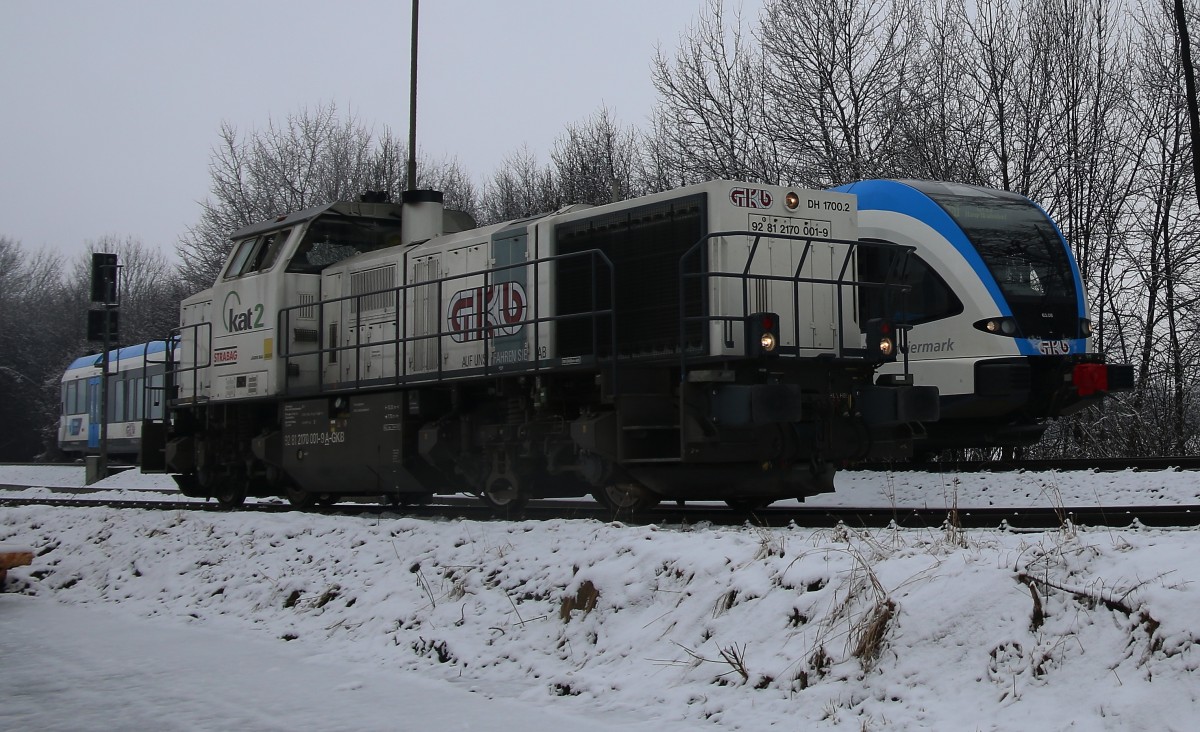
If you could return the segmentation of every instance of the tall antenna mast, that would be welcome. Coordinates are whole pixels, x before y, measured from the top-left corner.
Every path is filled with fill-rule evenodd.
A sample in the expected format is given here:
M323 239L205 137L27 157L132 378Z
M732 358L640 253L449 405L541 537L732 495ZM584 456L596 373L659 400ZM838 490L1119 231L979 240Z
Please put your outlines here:
M411 45L410 76L410 107L409 130L409 146L407 166L407 172L408 190L416 190L416 161L415 157L416 141L416 131L417 77L418 43L418 14L419 0L412 0Z

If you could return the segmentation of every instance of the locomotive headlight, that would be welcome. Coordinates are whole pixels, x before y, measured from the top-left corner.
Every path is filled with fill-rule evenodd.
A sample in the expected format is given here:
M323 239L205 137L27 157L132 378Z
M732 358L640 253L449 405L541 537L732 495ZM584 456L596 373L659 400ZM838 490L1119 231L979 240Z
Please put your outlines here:
M1087 338L1091 337L1093 333L1091 319L1080 319L1080 332L1083 338Z
M779 319L777 313L764 312L752 314L745 319L747 356L755 356L776 355L779 342Z
M793 192L788 192L785 197L785 205L788 210L794 210L799 206L800 200L798 193Z

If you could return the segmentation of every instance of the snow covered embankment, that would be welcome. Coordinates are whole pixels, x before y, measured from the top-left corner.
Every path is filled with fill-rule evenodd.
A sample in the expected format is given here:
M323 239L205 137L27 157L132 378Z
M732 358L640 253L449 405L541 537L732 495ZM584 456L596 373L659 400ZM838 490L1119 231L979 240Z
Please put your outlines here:
M705 721L733 730L822 721L832 728L1056 729L1068 726L1167 729L1196 713L1198 692L1191 676L1200 664L1200 569L1192 559L1197 532L1109 532L1033 535L694 528L682 531L585 522L477 523L319 516L145 512L11 508L0 514L0 541L20 541L40 549L25 590L71 603L113 603L132 615L167 615L238 633L263 633L346 659L468 682L484 693L513 693L532 700L560 695L567 708L642 710L655 717Z

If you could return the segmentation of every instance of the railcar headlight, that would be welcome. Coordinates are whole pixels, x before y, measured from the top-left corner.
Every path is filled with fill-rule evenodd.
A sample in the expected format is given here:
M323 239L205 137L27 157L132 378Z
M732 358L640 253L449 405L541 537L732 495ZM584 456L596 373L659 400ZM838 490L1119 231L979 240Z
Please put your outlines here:
M1000 317L983 320L974 323L974 327L988 333L1007 336L1015 336L1017 333L1017 325L1015 320L1010 317Z
M798 193L793 192L788 192L785 197L785 205L788 210L794 210L799 206L800 200Z
M761 351L769 353L774 351L777 345L776 336L770 332L761 333L760 342Z
M885 337L880 339L879 344L879 350L881 355L886 358L891 358L895 350L894 343L891 338Z
M1090 338L1093 333L1092 324L1090 319L1080 319L1080 325L1079 329L1081 334L1084 338Z

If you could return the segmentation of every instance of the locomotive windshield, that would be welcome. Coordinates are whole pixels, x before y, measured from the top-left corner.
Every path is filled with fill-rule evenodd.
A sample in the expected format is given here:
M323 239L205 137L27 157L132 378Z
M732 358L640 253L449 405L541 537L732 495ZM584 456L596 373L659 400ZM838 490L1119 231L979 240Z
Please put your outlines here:
M400 220L358 217L333 214L328 214L318 218L310 223L297 250L288 265L287 271L291 273L317 274L327 266L359 253L368 252L398 244L400 240Z

